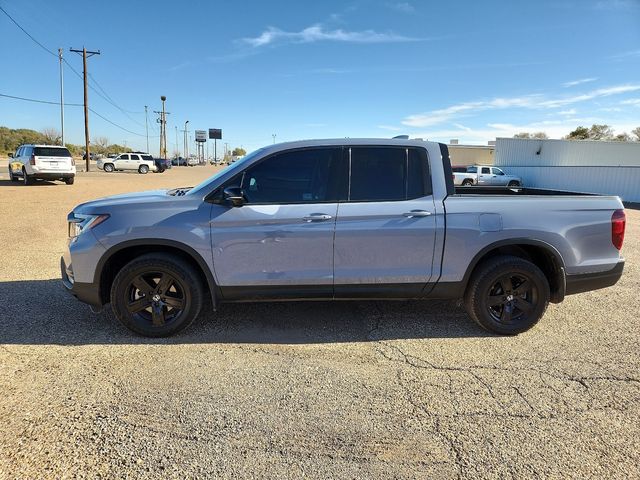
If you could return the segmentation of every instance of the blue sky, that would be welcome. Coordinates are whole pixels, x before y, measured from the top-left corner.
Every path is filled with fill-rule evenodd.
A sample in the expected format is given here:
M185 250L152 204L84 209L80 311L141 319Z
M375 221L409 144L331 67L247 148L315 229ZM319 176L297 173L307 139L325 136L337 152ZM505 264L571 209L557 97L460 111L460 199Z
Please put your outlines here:
M190 129L223 128L224 142L250 150L271 142L275 132L277 141L326 137L386 137L402 134L442 141L457 138L465 143L484 144L498 136L510 136L519 131L545 131L552 137L560 137L577 126L608 122L618 132L640 126L640 0L470 1L334 1L176 2L0 0L0 5L35 38L52 51L63 46L65 58L81 73L81 57L68 51L69 47L99 49L102 55L89 58L89 72L107 94L127 114L90 90L90 104L97 112L133 133L122 130L91 114L91 137L106 136L112 141L144 149L144 104L152 111L160 108L160 95L167 95L169 151L174 149L176 127L189 120ZM57 102L59 96L58 62L0 13L0 56L4 67L0 82L0 93ZM58 107L0 98L0 125L38 129L60 126ZM69 107L65 109L67 141L83 144L82 108ZM65 67L65 101L82 103L82 82ZM154 114L150 114L150 135L158 135ZM157 152L157 138L150 138L152 152Z

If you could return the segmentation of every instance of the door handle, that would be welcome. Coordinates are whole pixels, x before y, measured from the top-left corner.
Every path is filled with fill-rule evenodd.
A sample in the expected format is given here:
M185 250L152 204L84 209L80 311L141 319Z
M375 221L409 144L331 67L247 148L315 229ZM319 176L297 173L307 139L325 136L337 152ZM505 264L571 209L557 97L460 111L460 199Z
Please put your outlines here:
M326 221L331 219L332 217L331 215L318 213L314 213L303 217L304 221L309 223L312 222Z
M426 217L431 215L431 212L423 210L411 210L413 211L403 213L402 215L409 218L422 217Z

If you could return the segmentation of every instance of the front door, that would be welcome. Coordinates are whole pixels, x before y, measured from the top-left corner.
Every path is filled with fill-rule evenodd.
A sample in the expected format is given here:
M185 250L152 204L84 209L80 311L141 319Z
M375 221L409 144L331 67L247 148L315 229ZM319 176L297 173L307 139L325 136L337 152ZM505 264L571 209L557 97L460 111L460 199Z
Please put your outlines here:
M244 206L212 205L211 232L214 270L217 282L225 299L242 298L246 299L271 298L293 298L304 296L311 298L331 298L333 294L333 243L338 202L346 188L346 175L340 169L345 165L341 148L330 147L293 150L275 154L252 165L221 188L234 186L241 187L245 200Z
M435 243L436 217L426 150L422 148L388 147L351 147L350 152L350 179L348 201L339 203L335 235L334 288L336 298L415 297L421 296L424 288L431 278Z

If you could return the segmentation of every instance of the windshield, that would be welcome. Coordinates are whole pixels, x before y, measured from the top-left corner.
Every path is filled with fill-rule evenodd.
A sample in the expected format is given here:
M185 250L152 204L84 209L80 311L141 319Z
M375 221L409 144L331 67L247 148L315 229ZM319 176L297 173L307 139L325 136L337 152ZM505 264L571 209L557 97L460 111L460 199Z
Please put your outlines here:
M234 172L242 169L243 165L259 155L266 149L263 147L247 155L233 163L228 167L223 169L191 189L186 195L196 195L204 193L209 193L210 190L209 185L220 177L229 173L230 172Z

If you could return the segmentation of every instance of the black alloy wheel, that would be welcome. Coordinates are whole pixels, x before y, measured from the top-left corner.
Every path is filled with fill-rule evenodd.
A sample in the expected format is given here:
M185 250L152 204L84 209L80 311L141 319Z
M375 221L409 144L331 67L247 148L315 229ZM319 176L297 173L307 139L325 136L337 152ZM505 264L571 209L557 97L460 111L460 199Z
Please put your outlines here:
M495 333L506 335L515 335L530 329L540 320L547 308L550 298L549 281L540 268L527 259L509 255L500 255L485 260L477 266L467 286L464 297L465 308L470 317L484 328Z
M115 277L111 289L111 304L116 317L128 328L142 335L152 337L161 337L171 335L189 326L200 312L204 296L199 274L191 265L179 258L163 253L145 254L124 266Z

